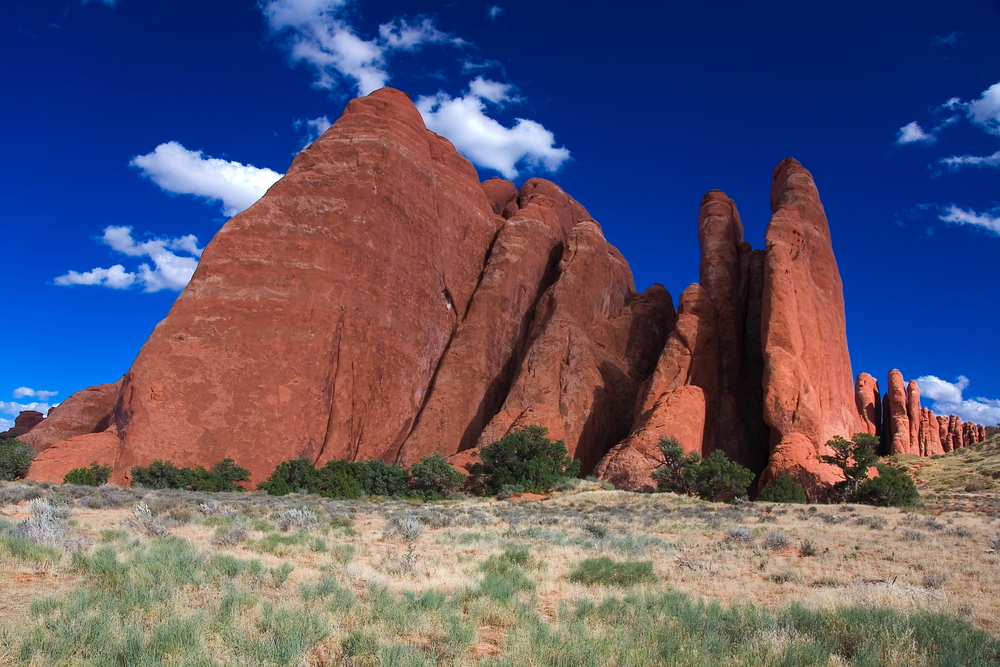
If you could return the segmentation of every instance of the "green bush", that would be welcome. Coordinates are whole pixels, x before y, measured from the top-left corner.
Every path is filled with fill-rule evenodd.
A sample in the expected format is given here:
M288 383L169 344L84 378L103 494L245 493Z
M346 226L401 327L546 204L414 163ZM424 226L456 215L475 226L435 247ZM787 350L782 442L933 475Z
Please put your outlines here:
M410 473L412 480L412 487L418 494L428 498L441 497L459 490L462 486L466 476L453 468L445 457L438 452L432 455L423 457L411 466Z
M497 494L508 489L516 489L527 492L542 493L550 490L565 480L579 476L580 462L568 456L564 440L552 441L546 437L547 429L535 424L510 433L499 440L484 446L480 452L480 461L469 467L477 491Z
M369 496L383 496L387 497L404 496L409 488L410 476L405 468L396 464L388 464L379 458L368 461L356 462L352 464L351 469L352 474L359 484L364 495Z
M745 495L754 477L751 471L735 462L729 461L723 450L715 450L705 460L696 452L686 453L677 438L661 438L659 446L663 459L660 467L654 471L653 475L659 490L696 496L711 500L731 498Z
M824 455L820 457L823 462L838 467L844 475L845 479L834 486L835 491L845 500L852 500L860 484L868 478L868 469L879 461L876 453L879 445L879 437L866 433L857 433L849 441L840 436L836 436L826 444L835 451L834 455Z
M30 446L22 443L17 437L0 439L0 480L9 481L23 478L27 472L35 455L35 450Z
M618 562L606 557L587 559L579 563L570 574L570 581L591 585L601 585L625 587L643 583L651 583L657 580L651 561L630 561Z
M250 481L250 471L237 465L232 459L225 459L207 470L203 466L178 468L172 462L157 460L147 467L135 466L131 472L133 485L155 489L181 489L210 492L233 491L242 490L235 482Z
M99 485L93 471L89 468L75 468L67 472L63 480L63 484L70 484L74 485L95 487Z
M918 491L914 482L905 471L885 464L878 464L877 468L879 473L878 477L868 479L860 484L852 499L856 502L880 506L909 506L917 504L920 500Z
M258 484L258 489L266 491L271 495L284 495L290 492L299 493L317 493L321 483L320 474L309 458L300 458L284 461L279 464L269 479ZM275 486L279 477L283 483ZM275 489L284 493L276 493Z
M357 499L361 497L362 489L358 481L352 474L352 464L343 459L336 459L328 462L319 472L321 482L317 492L319 496L334 498Z
M781 503L807 503L808 499L804 487L793 479L789 473L782 473L773 481L764 486L758 496L757 501Z

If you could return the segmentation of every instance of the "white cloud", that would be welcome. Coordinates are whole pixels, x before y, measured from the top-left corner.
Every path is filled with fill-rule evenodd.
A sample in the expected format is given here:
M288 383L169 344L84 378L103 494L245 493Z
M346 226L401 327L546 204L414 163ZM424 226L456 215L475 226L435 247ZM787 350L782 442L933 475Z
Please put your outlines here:
M138 168L159 187L168 192L193 195L222 203L224 215L231 216L247 208L259 199L282 176L272 170L216 158L206 158L201 151L188 150L175 140L158 145L151 153L134 157L129 164Z
M982 126L988 133L1000 135L1000 83L996 83L982 93L980 99L972 101L968 106L968 114L972 122Z
M490 19L493 20L500 14L503 13L504 9L497 5L493 5L488 8L487 13Z
M13 397L16 398L34 397L44 401L58 394L58 391L35 390L27 387L18 387L13 392Z
M47 402L40 402L20 403L16 402L0 401L0 414L6 414L15 417L22 411L37 411L46 414L51 407L55 407Z
M963 209L953 204L945 208L946 209L938 216L941 220L948 223L973 225L988 230L1000 236L1000 217L994 216L988 213L976 213L975 211Z
M296 121L294 125L297 129L304 128L306 132L306 140L305 145L309 145L333 125L327 116L322 116L314 119L301 119Z
M931 134L926 133L920 126L916 120L903 126L899 129L896 143L900 145L915 143L933 143L937 138Z
M1000 400L987 399L980 397L967 399L963 399L963 393L969 384L969 379L961 375L957 378L955 383L950 383L935 376L924 376L916 379L922 398L927 398L934 402L931 408L936 414L943 415L955 414L965 421L971 421L978 424L990 426L1000 424Z
M361 38L342 15L350 0L270 0L262 8L273 33L286 35L292 62L306 62L315 69L317 77L313 85L326 89L334 89L342 78L350 80L360 94L365 95L386 85L390 77L386 67L387 58L393 51L412 51L427 43L465 44L463 40L451 37L437 28L431 19L423 19L413 24L404 19L398 19L379 25L378 37L368 40Z
M5 431L11 428L13 428L14 424L14 420L4 418L0 418L0 431Z
M1000 168L1000 150L993 154L986 156L975 156L971 155L955 156L940 159L939 163L944 165L952 169L958 169L967 166L984 167L982 166Z
M508 95L509 86L477 77L470 85L470 91L463 96L454 98L441 91L433 96L421 96L416 101L416 105L429 129L448 138L458 150L476 164L497 171L509 179L518 176L517 164L524 163L531 167L541 167L554 172L571 156L567 148L555 147L554 134L535 121L517 118L513 127L508 128L486 115L486 101L496 104L516 100Z
M203 249L198 247L195 235L172 238L155 238L139 243L132 238L131 227L119 226L108 226L101 240L115 251L131 257L149 257L153 264L141 263L135 272L127 271L121 263L108 268L98 268L83 272L70 271L54 279L55 284L62 286L79 285L103 286L113 289L127 289L134 286L141 286L145 292L154 292L164 289L179 291L188 283L196 268Z

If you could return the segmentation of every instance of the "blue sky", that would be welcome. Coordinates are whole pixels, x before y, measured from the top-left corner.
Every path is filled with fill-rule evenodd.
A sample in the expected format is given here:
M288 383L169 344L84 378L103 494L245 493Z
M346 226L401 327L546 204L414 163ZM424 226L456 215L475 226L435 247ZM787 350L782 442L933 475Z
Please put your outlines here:
M448 137L488 176L550 177L585 205L628 259L640 289L659 281L676 297L698 277L697 212L703 192L720 187L738 203L750 243L762 247L772 169L783 157L794 156L813 172L826 207L844 284L853 367L883 380L891 367L921 381L927 405L990 424L1000 421L1000 50L1000 3L985 0L850 2L548 2L371 2L367 0L62 0L7 0L0 28L4 75L2 188L7 322L0 335L0 426L28 405L45 409L76 390L120 377L190 275L201 250L228 217L250 204L352 97L386 83L410 93L432 128Z

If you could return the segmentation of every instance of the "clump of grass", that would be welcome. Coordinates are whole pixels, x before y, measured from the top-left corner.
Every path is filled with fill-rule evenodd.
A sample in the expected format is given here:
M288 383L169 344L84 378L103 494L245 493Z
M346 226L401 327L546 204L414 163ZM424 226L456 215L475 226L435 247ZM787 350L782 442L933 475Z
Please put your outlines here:
M241 523L230 527L219 527L215 532L211 541L214 545L225 547L233 547L244 542L249 537L249 527L245 524Z
M774 531L766 535L763 541L763 545L766 549L773 550L781 550L787 548L790 544L790 539L782 531Z
M156 516L153 511L148 505L139 503L135 506L133 512L133 517L129 522L133 527L150 536L163 536L169 534L169 529L165 523Z
M319 518L317 514L308 508L288 508L276 514L273 518L274 522L282 532L288 532L292 530L312 530L319 526Z
M574 568L569 577L572 582L590 585L598 585L626 587L644 583L654 583L657 579L651 561L628 561L618 562L606 557L584 559Z
M423 526L417 518L405 515L398 515L389 519L383 532L383 539L401 539L407 542L414 542L423 534Z
M768 580L778 584L782 584L795 581L798 579L798 575L794 571L786 569L772 574L767 577Z
M810 540L806 539L800 544L799 553L800 557L816 557L818 550L814 543Z
M728 531L727 540L730 541L744 543L752 543L754 540L753 534L751 530L742 526L739 526L732 528Z
M924 534L918 531L910 529L905 529L902 534L902 539L908 541L920 541L924 539Z
M926 573L922 579L922 584L924 588L931 589L937 589L942 587L947 581L947 577L944 575L936 573Z

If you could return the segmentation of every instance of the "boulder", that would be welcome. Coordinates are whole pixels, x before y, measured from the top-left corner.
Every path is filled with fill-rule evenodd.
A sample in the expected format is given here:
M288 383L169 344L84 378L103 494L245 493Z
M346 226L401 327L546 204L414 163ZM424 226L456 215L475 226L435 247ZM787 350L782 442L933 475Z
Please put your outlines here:
M110 425L120 386L120 382L98 385L75 392L58 405L51 409L48 417L28 434L21 439L31 445L38 451L42 451L59 442L81 435L103 432Z
M825 463L818 457L834 453L824 444L819 446L804 434L795 432L785 436L772 451L768 465L763 472L759 481L759 488L762 488L782 474L787 473L797 482L803 486L810 502L824 502L828 500L833 485L844 480L843 472L837 467Z
M766 232L765 265L762 305L764 420L770 428L772 451L768 469L770 475L780 474L787 464L815 479L817 484L834 474L816 459L827 441L838 435L848 438L862 429L855 401L854 381L847 345L842 285L832 246L829 226L811 174L792 158L782 161L774 171L771 195L772 218Z

